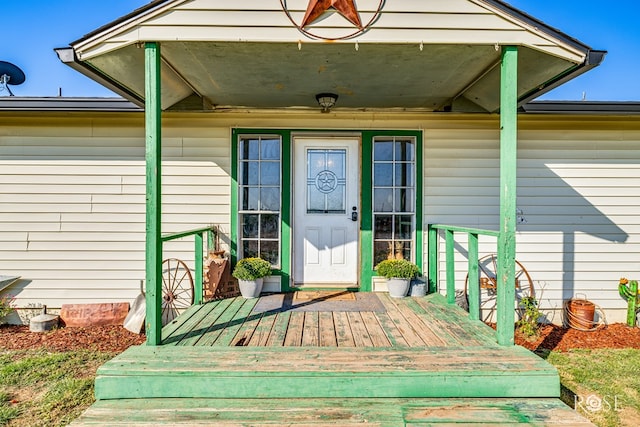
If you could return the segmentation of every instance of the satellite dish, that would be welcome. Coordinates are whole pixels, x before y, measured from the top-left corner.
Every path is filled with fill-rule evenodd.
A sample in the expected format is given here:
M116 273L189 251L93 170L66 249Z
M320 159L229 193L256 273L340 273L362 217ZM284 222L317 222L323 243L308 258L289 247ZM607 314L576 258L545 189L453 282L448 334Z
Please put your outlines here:
M0 91L6 89L10 96L15 96L14 95L8 85L18 85L23 84L26 78L24 72L20 68L13 64L5 61L0 61Z

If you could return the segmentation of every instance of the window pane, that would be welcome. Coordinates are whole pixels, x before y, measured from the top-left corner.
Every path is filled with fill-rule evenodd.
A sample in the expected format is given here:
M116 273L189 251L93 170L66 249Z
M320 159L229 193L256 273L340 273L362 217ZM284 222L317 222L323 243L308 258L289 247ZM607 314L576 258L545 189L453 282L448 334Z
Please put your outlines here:
M258 188L250 187L242 187L242 210L258 210L258 206L259 190Z
M280 160L280 139L265 139L261 141L261 160Z
M396 163L395 168L395 186L402 187L414 187L414 168L413 164L407 163Z
M259 214L243 214L241 219L242 223L242 238L257 238L259 229L258 228Z
M376 140L374 144L374 161L393 161L393 151L394 143L391 141L380 141Z
M388 259L393 256L393 245L391 241L375 241L374 244L374 266L375 266L382 261Z
M259 157L259 139L243 139L241 143L240 151L241 155L241 159L246 160L257 160Z
M410 241L406 241L398 242L396 241L394 245L394 257L397 259L404 259L411 260L411 250L412 244Z
M336 213L338 212L342 213L346 212L345 205L345 191L344 185L341 185L332 192L327 194L326 195L326 210Z
M414 212L414 204L413 195L414 193L412 189L395 189L395 212Z
M376 215L374 221L374 239L378 240L381 239L392 239L392 224L393 216L389 215Z
M262 210L271 211L280 211L280 189L277 187L263 187L260 192L261 195L260 200L260 205Z
M260 237L264 239L265 238L277 239L279 236L279 214L261 214L261 230Z
M277 162L261 162L260 173L260 185L280 185L280 164Z
M373 180L376 187L386 186L388 187L393 186L393 163L374 163L374 176Z
M240 185L257 185L259 181L258 180L258 174L259 162L241 162L241 178Z
M308 191L307 212L323 212L325 209L325 199L324 194L320 192L317 188L315 184L311 185L308 185L307 189Z
M308 173L307 175L309 179L315 179L318 174L327 169L326 164L324 150L308 150Z
M260 254L262 258L269 262L273 265L279 265L279 245L278 241L266 241L262 240L261 243Z
M242 243L242 257L257 257L259 256L258 245L258 241L254 240L244 240Z
M413 161L415 157L414 146L413 138L405 139L397 138L395 145L395 161Z
M341 178L345 178L345 164L346 150L331 150L327 152L327 161L326 168L334 173L337 177Z
M383 189L374 189L374 212L393 212L393 189L381 188Z
M402 239L400 240L408 239L412 239L413 219L413 215L397 215L395 218L395 234L394 239Z

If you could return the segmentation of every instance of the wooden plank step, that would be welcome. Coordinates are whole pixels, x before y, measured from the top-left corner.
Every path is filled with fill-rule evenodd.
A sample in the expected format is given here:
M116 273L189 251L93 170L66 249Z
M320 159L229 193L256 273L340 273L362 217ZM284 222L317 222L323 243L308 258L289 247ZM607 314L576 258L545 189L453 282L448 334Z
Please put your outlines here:
M529 351L520 347L360 348L286 347L220 347L213 349L204 347L136 346L128 349L98 369L95 388L96 399L201 397L206 398L236 398L377 397L481 397L489 395L497 397L558 397L560 392L559 377L555 368Z
M334 399L307 399L130 399L106 401L98 401L70 425L74 427L91 426L159 426L163 425L272 426L334 426L364 425L386 427L466 424L481 425L555 425L594 426L588 421L558 399Z

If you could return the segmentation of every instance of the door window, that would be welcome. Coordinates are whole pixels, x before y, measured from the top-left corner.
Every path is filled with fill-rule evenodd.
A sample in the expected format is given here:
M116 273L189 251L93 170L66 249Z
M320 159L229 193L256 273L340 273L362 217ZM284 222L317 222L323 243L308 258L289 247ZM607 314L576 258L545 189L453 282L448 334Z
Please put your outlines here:
M346 149L307 149L307 213L345 214L346 210Z

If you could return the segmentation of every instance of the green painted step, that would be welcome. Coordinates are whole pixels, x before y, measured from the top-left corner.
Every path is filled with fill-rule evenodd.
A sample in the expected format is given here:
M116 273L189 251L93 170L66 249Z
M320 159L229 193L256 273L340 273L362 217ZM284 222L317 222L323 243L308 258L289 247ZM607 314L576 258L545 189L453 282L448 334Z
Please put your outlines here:
M98 369L95 387L96 399L165 398L367 398L390 397L397 398L510 397L560 397L560 384L558 374L554 367L525 349L520 347L359 348L281 347L215 347L138 346L130 348Z
M586 419L557 399L337 399L137 399L98 401L70 425L74 427L89 426L158 426L162 425L273 426L347 426L351 425L392 426L415 426L464 424L483 425L554 425L593 426Z

